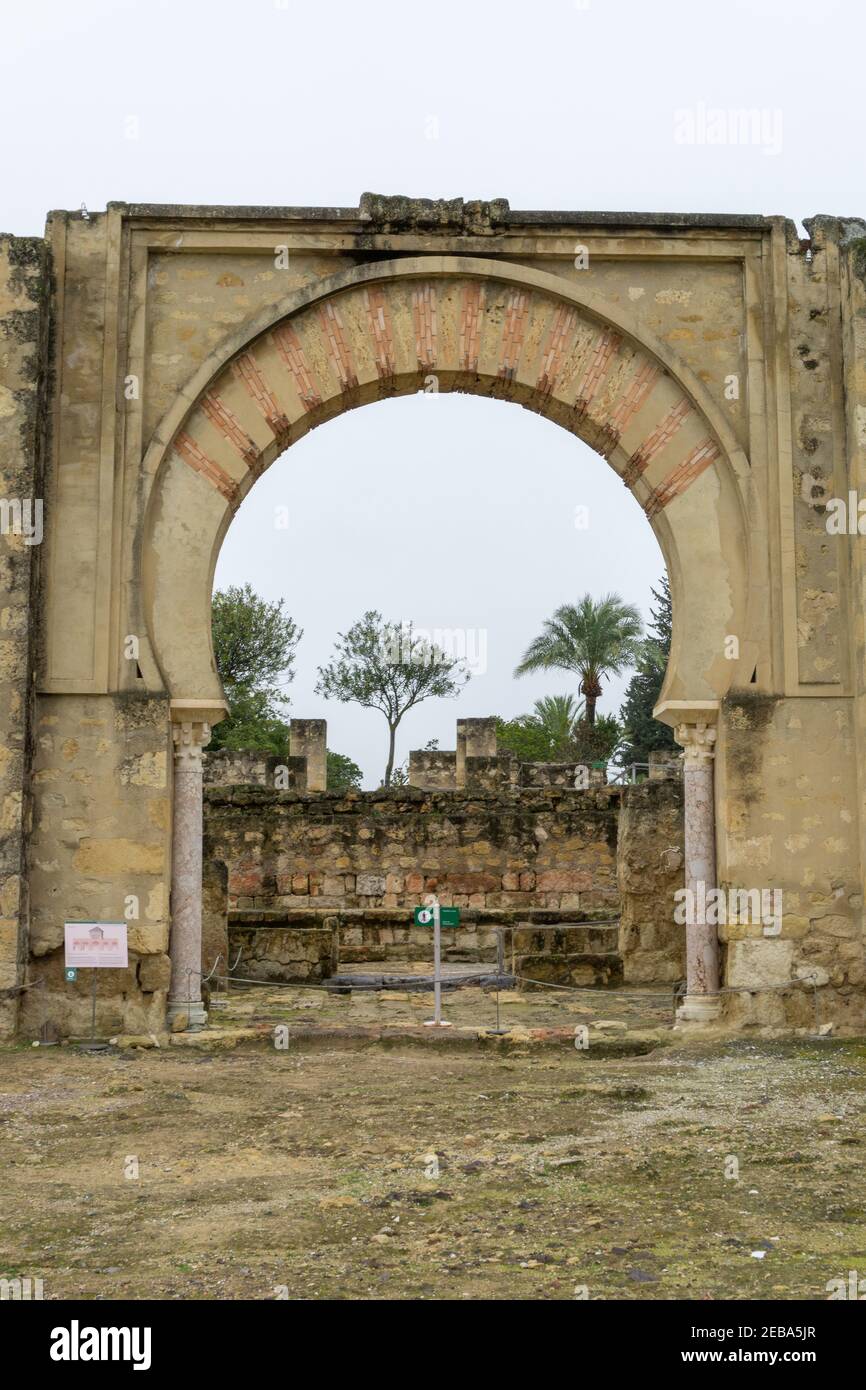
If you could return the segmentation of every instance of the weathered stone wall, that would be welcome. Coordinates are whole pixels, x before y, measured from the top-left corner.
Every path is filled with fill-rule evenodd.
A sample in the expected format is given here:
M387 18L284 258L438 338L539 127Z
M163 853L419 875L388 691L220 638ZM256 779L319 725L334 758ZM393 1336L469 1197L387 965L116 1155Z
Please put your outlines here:
M625 983L673 982L685 977L685 927L674 922L675 891L683 887L684 841L682 781L653 779L623 788L619 821L618 880L622 900L619 937Z
M520 763L519 768L519 782L522 787L554 787L571 788L580 787L586 778L586 786L603 786L607 781L605 769L578 763L557 764L553 763Z
M233 927L231 935L232 958L234 962L240 949L241 954L239 967L232 973L238 978L265 981L320 981L328 978L336 971L338 960L338 932L329 921L317 926L263 929L253 925Z
M516 968L522 956L557 958L567 966L569 958L580 956L582 965L590 962L586 952L615 954L617 950L617 926L601 911L590 911L590 925L575 924L567 910L530 908L518 909L462 908L459 927L441 926L442 958L448 962L491 964L497 962L500 938L506 969ZM239 945L257 934L282 936L290 943L293 933L305 933L316 927L333 931L340 965L389 961L429 961L433 959L433 934L430 926L415 926L410 908L352 908L335 910L311 907L270 910L234 910L229 929L229 956L234 962ZM605 959L607 971L620 970L620 962ZM203 961L208 970L214 962L214 950ZM289 953L293 959L303 955L293 945ZM225 901L221 920L227 921Z
M31 977L42 982L22 996L21 1029L31 1037L47 1019L66 1032L87 1032L90 1025L89 972L83 970L73 985L64 981L64 922L79 920L128 921L129 967L126 971L108 969L99 972L97 1028L107 1032L140 1032L164 1028L166 994L169 980L170 752L167 700L130 693L122 696L38 697L34 770L34 822L31 847Z
M227 866L220 861L204 858L202 874L202 919L201 968L203 977L209 975L216 968L216 974L225 975L231 960L229 949L227 901Z
M257 785L271 788L302 791L306 789L306 771L307 761L305 756L268 755L256 750L244 751L219 749L214 751L205 751L203 761L203 781L205 785L222 786L245 785Z
M504 909L554 908L577 914L615 914L618 904L615 861L618 789L608 788L578 792L550 788L496 793L428 792L405 788L368 792L300 794L255 788L210 788L205 795L205 855L229 866L229 908L412 908L434 889L443 905Z
M411 750L409 756L408 782L411 786L431 790L452 790L456 788L457 766L457 755L455 750Z
M433 961L433 933L429 927L415 927L406 911L390 909L331 912L287 912L285 920L263 920L265 913L234 913L230 931L230 951L233 967L240 951L240 961L232 971L235 977L289 981L327 978L347 964L367 964L373 974L377 963ZM504 972L513 974L522 988L533 989L552 983L582 987L617 985L622 982L622 960L617 949L617 925L600 922L591 925L538 920L561 915L555 911L529 910L533 922L512 920L520 914L467 908L458 927L441 927L443 962L466 963L494 968L501 962Z
M3 531L0 535L0 1038L15 1033L20 992L25 979L28 947L29 887L26 866L26 837L31 811L29 782L38 572L43 446L48 274L45 243L39 239L0 236L0 498L4 507Z
M281 450L345 408L420 389L433 369L442 388L477 391L521 402L577 433L606 458L647 512L668 560L673 587L674 643L659 712L671 725L717 719L716 792L718 874L722 884L783 890L786 905L780 938L724 935L723 965L732 988L728 1017L801 1020L800 969L826 970L821 1005L851 1027L864 1020L862 879L866 862L866 564L861 533L830 537L823 516L829 496L866 495L865 225L848 219L814 218L807 247L786 219L511 213L504 204L480 233L468 203L456 221L381 219L384 199L354 210L111 207L103 214L54 213L47 228L53 267L45 516L38 715L50 717L33 787L32 909L37 930L32 977L59 960L58 924L82 903L94 917L112 918L130 876L166 893L172 786L123 784L123 712L127 695L163 702L163 726L153 723L146 752L156 758L168 740L168 699L220 703L209 638L207 584L215 548L239 500ZM9 836L0 874L0 1020L8 1022L22 975L27 895L19 896L27 808L20 754L27 745L26 689L33 637L23 595L32 593L34 561L4 540L0 639L5 768L0 767L1 832ZM39 451L33 416L46 314L39 315L40 245L10 240L0 254L0 430L15 489L26 494ZM455 756L483 787L496 785L495 750L466 730ZM463 897L555 891L520 886L520 870L483 862L447 871L498 874L498 889L471 884ZM128 867L89 864L78 839L132 846ZM374 898L349 884L354 850L328 868L340 898ZM166 856L159 871L134 867L158 841ZM92 765L62 752L98 725L105 733L83 737ZM576 240L590 249L591 285L572 257ZM44 984L23 996L28 1022L36 1023ZM290 246L290 269L274 269L273 246ZM157 991L141 989L135 1008L150 1010ZM328 896L310 877L298 896ZM141 647L135 661L123 649L130 633ZM141 957L164 956L154 937ZM750 983L766 997L754 1013ZM744 705L741 690L770 704Z
M514 974L520 987L530 990L543 988L548 984L568 985L580 988L597 987L613 987L623 982L623 961L618 949L617 925L562 924L552 927L523 923L507 934L508 953L505 964Z
M781 699L751 691L733 692L725 702L717 759L717 800L723 820L718 871L719 886L726 889L779 889L783 893L781 934L769 935L761 923L720 924L726 984L739 992L725 997L725 1017L738 1024L813 1026L816 1020L813 993L799 982L814 979L819 987L819 1017L856 1030L866 1025L866 956L862 920L863 895L857 834L857 774L853 703L844 699Z

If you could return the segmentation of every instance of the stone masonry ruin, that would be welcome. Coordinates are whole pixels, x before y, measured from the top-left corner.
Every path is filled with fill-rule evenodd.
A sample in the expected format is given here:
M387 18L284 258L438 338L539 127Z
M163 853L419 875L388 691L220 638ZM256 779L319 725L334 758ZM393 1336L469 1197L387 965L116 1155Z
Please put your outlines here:
M682 784L664 756L656 760L649 781L637 786L608 785L602 770L588 788L575 789L575 765L525 764L496 751L495 719L473 719L457 723L457 745L484 751L438 754L451 762L451 786L416 785L428 767L429 752L410 754L410 785L372 792L311 790L299 757L291 763L292 788L278 790L289 768L278 757L220 752L204 756L205 859L211 883L206 906L201 970L207 976L218 958L235 962L240 977L282 981L329 978L341 964L431 960L432 932L412 924L412 909L434 891L442 905L461 908L461 926L443 929L445 961L495 964L500 948L512 973L557 984L600 986L651 980L671 984L685 975L685 933L673 920L674 897L652 869L667 864L667 881L681 877L683 858ZM295 722L304 729L310 763L322 768L326 736L325 721L291 721L290 747L297 747ZM623 866L650 861L623 885ZM619 918L624 900L629 931L623 938ZM544 786L533 779L538 768L548 775Z
M509 772L468 721L453 758L415 759L411 792L332 797L309 750L317 732L297 729L286 790L208 790L209 826L243 819L237 797L261 796L276 896L281 828L333 806L333 822L360 845L400 795L415 837L455 824L458 802L477 828L494 802L520 845L533 814L576 836L573 863L507 853L476 868L454 851L452 871L499 877L483 894L539 893L538 873L580 874L586 847L612 842L597 830L620 798L620 834L637 836L620 859L622 931L656 956L649 973L672 970L658 897L674 890L781 894L779 928L701 913L684 927L687 982L681 1024L803 1026L812 989L825 1020L846 1031L866 1028L864 908L866 741L866 555L860 535L828 530L830 503L866 495L866 223L826 214L805 220L806 237L785 217L512 210L506 200L440 202L365 194L356 208L194 207L111 203L103 213L52 212L43 238L0 237L0 428L3 516L0 556L0 1032L33 1037L47 1020L66 1033L86 1027L88 983L63 980L64 921L129 922L130 968L100 982L99 1025L134 1032L203 1025L206 1012L188 982L200 967L203 905L211 902L210 868L202 881L203 753L227 706L212 654L210 604L216 555L237 508L265 469L311 429L354 407L423 390L425 381L538 412L589 444L642 506L663 552L672 587L673 641L656 713L683 747L684 862L657 862L653 844L641 848L640 799L672 792L534 785L543 775ZM346 855L343 894L376 867ZM594 825L580 826L579 795Z

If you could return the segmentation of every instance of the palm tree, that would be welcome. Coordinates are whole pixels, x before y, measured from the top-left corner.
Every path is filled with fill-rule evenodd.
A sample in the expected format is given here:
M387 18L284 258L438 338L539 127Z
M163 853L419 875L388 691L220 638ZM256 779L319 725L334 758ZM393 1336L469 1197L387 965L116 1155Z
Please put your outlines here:
M515 672L517 676L536 671L555 668L576 672L580 677L579 691L585 696L586 721L591 727L595 722L596 703L602 692L602 678L619 674L636 660L643 634L643 623L638 609L613 592L596 601L587 593L574 605L562 605L544 624L542 633L531 642Z
M576 727L584 714L584 701L576 702L572 695L559 696L545 697L536 701L530 721L544 732L553 755L567 761L570 755L576 734Z

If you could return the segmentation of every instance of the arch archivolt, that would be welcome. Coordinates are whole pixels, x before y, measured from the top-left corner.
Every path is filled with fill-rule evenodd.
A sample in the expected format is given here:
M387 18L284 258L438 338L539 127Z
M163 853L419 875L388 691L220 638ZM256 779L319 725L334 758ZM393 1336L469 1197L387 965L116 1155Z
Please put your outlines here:
M576 434L605 458L644 508L664 551L674 587L675 635L663 701L717 701L735 674L724 653L724 635L745 632L748 585L748 535L738 478L748 478L749 464L703 385L626 317L553 275L503 263L464 257L417 257L365 266L321 282L313 292L296 292L248 327L202 366L152 439L144 466L154 478L142 547L144 600L151 643L167 689L174 698L218 701L222 697L210 647L209 601L218 548L235 511L265 467L312 428L349 408L417 390L464 391L522 404ZM689 579L700 576L700 595Z

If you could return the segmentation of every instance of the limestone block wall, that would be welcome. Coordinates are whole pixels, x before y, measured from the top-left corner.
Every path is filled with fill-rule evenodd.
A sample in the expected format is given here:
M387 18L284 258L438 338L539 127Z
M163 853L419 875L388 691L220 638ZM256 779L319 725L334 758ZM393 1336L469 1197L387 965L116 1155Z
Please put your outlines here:
M619 821L618 878L622 904L618 944L626 983L673 982L685 977L685 928L674 921L675 901L674 892L683 886L684 840L682 781L653 779L623 788Z
M457 755L455 750L425 750L410 750L408 775L409 785L423 789L440 790L451 790L456 788L456 765Z
M26 1036L34 1036L43 1020L52 1020L67 1034L90 1031L90 972L82 971L74 985L64 982L63 922L79 920L128 921L129 969L99 971L97 1030L137 1032L163 1028L169 976L170 795L171 757L167 700L132 693L113 696L40 696L36 705L33 785L34 817L31 846L31 980L39 982L22 997L20 1025Z
M235 926L231 934L232 960L241 951L241 962L236 974L245 979L287 981L320 981L326 979L336 971L338 956L338 935L333 925L328 921L317 926L262 930L254 926Z
M307 760L305 756L286 756L265 754L257 750L237 750L221 749L210 751L205 749L203 763L203 780L205 785L223 786L230 785L253 785L302 791L307 789Z
M866 1025L866 943L863 926L863 886L859 862L857 774L853 701L842 698L780 698L751 691L733 692L724 702L716 762L718 814L723 818L718 867L719 886L725 889L779 889L782 894L781 932L771 936L761 923L722 923L719 928L728 985L739 992L726 996L725 1011L731 1022L811 1027L815 1025L815 994L802 984L813 979L819 990L820 1017L857 1030Z
M843 306L840 351L843 367L847 480L861 502L866 496L866 222L853 220L842 225L840 241L840 292ZM853 818L846 822L846 834L850 844L849 854L860 867L854 902L864 893L864 866L866 862L866 817L862 813L866 791L866 538L859 530L856 535L836 538L846 546L842 574L847 590L846 630L850 635L852 689L853 693L851 718L856 769L846 768L846 785L856 798L855 805L846 808ZM858 939L855 935L843 940L856 971L857 962L851 949ZM866 933L862 905L859 910L853 906L852 920L863 923L861 930ZM866 940L860 937L866 957ZM866 1001L862 1015L866 1022ZM859 988L866 994L866 983Z
M201 967L203 977L209 975L216 964L218 974L225 975L227 968L233 958L229 956L228 918L227 913L227 867L223 862L204 858L202 874L202 918Z
M580 780L577 775L580 769L581 779L585 773L589 785L604 785L607 779L605 769L577 763L558 764L550 763L521 763L519 767L520 785L527 787L542 787L547 786L569 788L575 788L576 781L580 786Z
M3 510L0 537L0 1038L15 1033L21 987L25 980L28 944L29 889L26 870L26 836L30 813L29 773L38 559L41 540L42 472L44 413L40 408L45 388L44 368L47 322L44 307L48 277L45 244L39 239L0 236L0 506Z
M281 980L325 979L347 964L366 964L375 975L377 964L433 960L433 936L429 927L415 926L406 910L351 910L329 913L291 911L284 920L262 921L262 913L234 913L229 935L231 959L236 977ZM476 964L492 974L501 956L504 970L521 977L521 987L532 988L551 983L604 987L622 982L622 961L616 949L617 925L508 921L519 914L467 908L459 927L442 927L442 957L444 961ZM533 918L559 916L553 911L531 910Z
M371 792L301 794L256 788L210 788L205 793L205 856L228 864L229 909L326 908L409 908L420 903L427 892L436 891L443 904L463 907L507 909L552 908L573 913L615 915L619 901L616 878L618 788L601 788L578 792L554 788L496 792L445 791L425 793L412 787Z
M166 894L172 774L150 781L168 737L167 699L214 699L205 577L228 511L284 444L346 408L417 389L434 363L442 386L505 396L535 408L596 446L646 509L668 559L674 591L674 644L661 706L671 725L719 715L715 763L718 873L722 885L784 891L781 935L722 925L729 1019L807 1024L803 971L817 973L826 1008L851 1027L865 1025L863 898L866 861L866 536L827 534L827 500L866 493L866 224L824 216L807 221L808 246L785 218L530 214L463 203L442 221L416 202L374 198L355 210L110 207L103 214L53 213L43 243L0 238L0 467L7 491L25 496L38 486L41 432L45 432L45 545L26 555L20 537L0 535L0 1027L9 1027L24 972L28 907L22 880L27 834L28 671L39 661L31 857L34 954L23 1007L29 1026L39 1023L40 1000L61 1011L59 925L75 913L111 918L126 895ZM423 887L435 863L452 893L467 900L549 893L585 912L584 889L531 881L530 874L573 872L569 856L539 865L570 838L543 821L550 842L496 841L481 812L474 845L450 843L459 816L429 817L430 839L400 838L381 807L337 852L323 824L331 894L314 866L316 845L249 840L249 894L238 870L235 897L400 901L419 853ZM456 786L473 773L472 806L499 800L495 746L482 720L463 723L454 753ZM142 906L135 953L136 1010L151 1010L165 953L166 912ZM124 695L162 703L160 718L135 731L137 770L128 780ZM569 253L577 239L591 249L592 287ZM287 867L260 869L304 850L308 867L286 880ZM291 271L273 269L273 244L291 245ZM438 307L420 328L414 305L429 297ZM458 350L467 322L476 345L470 361ZM326 328L331 308L345 326L339 342ZM126 633L141 643L135 662L124 651ZM316 303L313 292L327 277L332 294ZM305 363L299 388L295 338Z
M290 724L290 741L289 752L293 759L305 760L306 768L306 787L312 791L322 791L326 789L327 784L326 721L317 719L291 719Z

